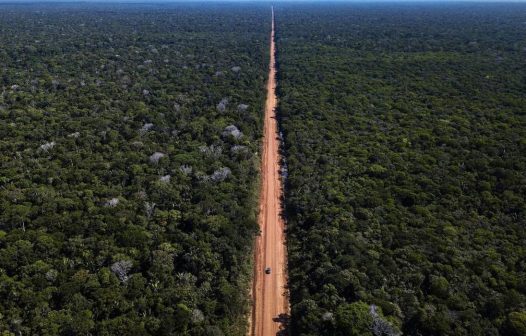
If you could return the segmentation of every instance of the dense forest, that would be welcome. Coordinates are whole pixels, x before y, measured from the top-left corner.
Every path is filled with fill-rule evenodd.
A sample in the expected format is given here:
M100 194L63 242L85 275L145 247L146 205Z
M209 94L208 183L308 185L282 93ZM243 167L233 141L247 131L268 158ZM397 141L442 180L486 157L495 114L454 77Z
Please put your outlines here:
M245 335L253 237L257 234L258 173L270 25L269 4L52 4L0 4L0 332L4 335ZM526 336L526 4L276 4L279 116L282 131L291 308L290 334L309 336L451 335Z
M151 5L58 4L1 4L0 8L0 62L1 68L0 121L0 333L10 335L245 335L252 243L256 231L258 158L267 67L270 18L268 6L221 4Z
M526 4L341 4L281 4L276 7L280 107L279 111L284 140L283 150L288 170L285 199L288 222L289 279L292 311L291 335L526 335L526 38Z

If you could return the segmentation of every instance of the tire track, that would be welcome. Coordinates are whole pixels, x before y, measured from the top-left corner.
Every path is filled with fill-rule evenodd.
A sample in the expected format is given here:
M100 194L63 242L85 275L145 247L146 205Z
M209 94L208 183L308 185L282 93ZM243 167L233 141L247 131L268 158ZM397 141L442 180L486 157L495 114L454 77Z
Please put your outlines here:
M288 321L289 310L288 295L286 288L287 279L286 268L286 253L284 229L285 225L284 220L281 215L282 209L281 199L283 192L280 171L280 162L278 128L276 117L277 98L276 91L275 30L274 10L272 6L272 25L270 47L270 57L264 120L263 148L261 170L262 185L260 191L259 216L258 220L261 234L256 240L255 253L255 263L253 293L253 311L251 325L251 336L268 336L285 333L284 329ZM266 274L265 269L270 267L270 274Z

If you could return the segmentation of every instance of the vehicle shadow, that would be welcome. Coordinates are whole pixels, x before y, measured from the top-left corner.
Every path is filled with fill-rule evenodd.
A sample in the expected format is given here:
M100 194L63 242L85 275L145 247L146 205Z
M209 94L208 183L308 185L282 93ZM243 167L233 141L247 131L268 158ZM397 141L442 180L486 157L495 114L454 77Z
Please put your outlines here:
M276 336L288 336L288 329L290 318L291 317L287 314L279 314L278 316L273 318L273 321L280 324L279 329L279 330L276 334Z

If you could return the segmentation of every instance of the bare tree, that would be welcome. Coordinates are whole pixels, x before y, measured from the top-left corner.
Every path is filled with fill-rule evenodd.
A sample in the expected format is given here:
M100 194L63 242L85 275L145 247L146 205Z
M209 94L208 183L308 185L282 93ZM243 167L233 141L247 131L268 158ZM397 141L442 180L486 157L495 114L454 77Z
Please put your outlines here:
M369 312L373 319L373 324L372 322L371 330L375 336L399 336L402 334L396 330L390 323L381 317L378 313L376 309L377 308L374 304L370 306Z
M225 112L228 103L228 99L227 98L223 98L217 105L216 107L219 112Z
M145 123L138 132L142 135L146 133L154 127L154 124L152 123Z
M214 171L214 172L210 177L211 180L215 182L219 182L224 181L227 177L231 175L231 171L228 167L224 167Z
M216 157L216 158L220 156L222 152L222 147L217 145L212 145L208 146L199 146L200 152L209 157Z
M147 218L150 219L153 215L155 210L156 204L157 203L149 202L145 202L145 210Z
M235 126L234 125L230 125L226 127L222 133L223 136L226 137L230 136L236 139L240 139L243 135L241 131Z
M248 154L249 152L248 148L246 146L242 145L235 145L231 147L231 153L234 154Z
M202 311L196 308L197 309L193 309L191 315L191 319L192 323L197 324L198 324L204 321L205 319L205 317Z
M156 152L152 154L149 159L151 163L157 164L161 158L165 157L167 155L165 154L160 152Z
M128 279L128 273L131 269L133 265L132 261L126 260L120 260L122 261L118 261L111 265L111 270L121 281L122 282L126 282Z
M56 145L55 141L51 141L44 144L39 147L41 151L47 152L51 149Z
M107 207L116 207L119 203L120 202L118 198L113 198L109 200L105 203L106 208Z
M183 174L187 175L191 174L193 169L192 168L191 166L187 165L181 165L179 169L180 169L180 170Z
M245 104L239 104L237 108L239 112L244 112L248 109L249 105Z

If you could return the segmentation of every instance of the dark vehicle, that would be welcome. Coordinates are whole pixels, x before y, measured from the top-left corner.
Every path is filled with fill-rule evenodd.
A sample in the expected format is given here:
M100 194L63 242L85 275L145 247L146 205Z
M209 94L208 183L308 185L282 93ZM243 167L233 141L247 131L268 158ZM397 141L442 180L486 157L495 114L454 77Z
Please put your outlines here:
M265 272L266 274L270 274L271 273L271 269L272 268L269 267L265 268Z

